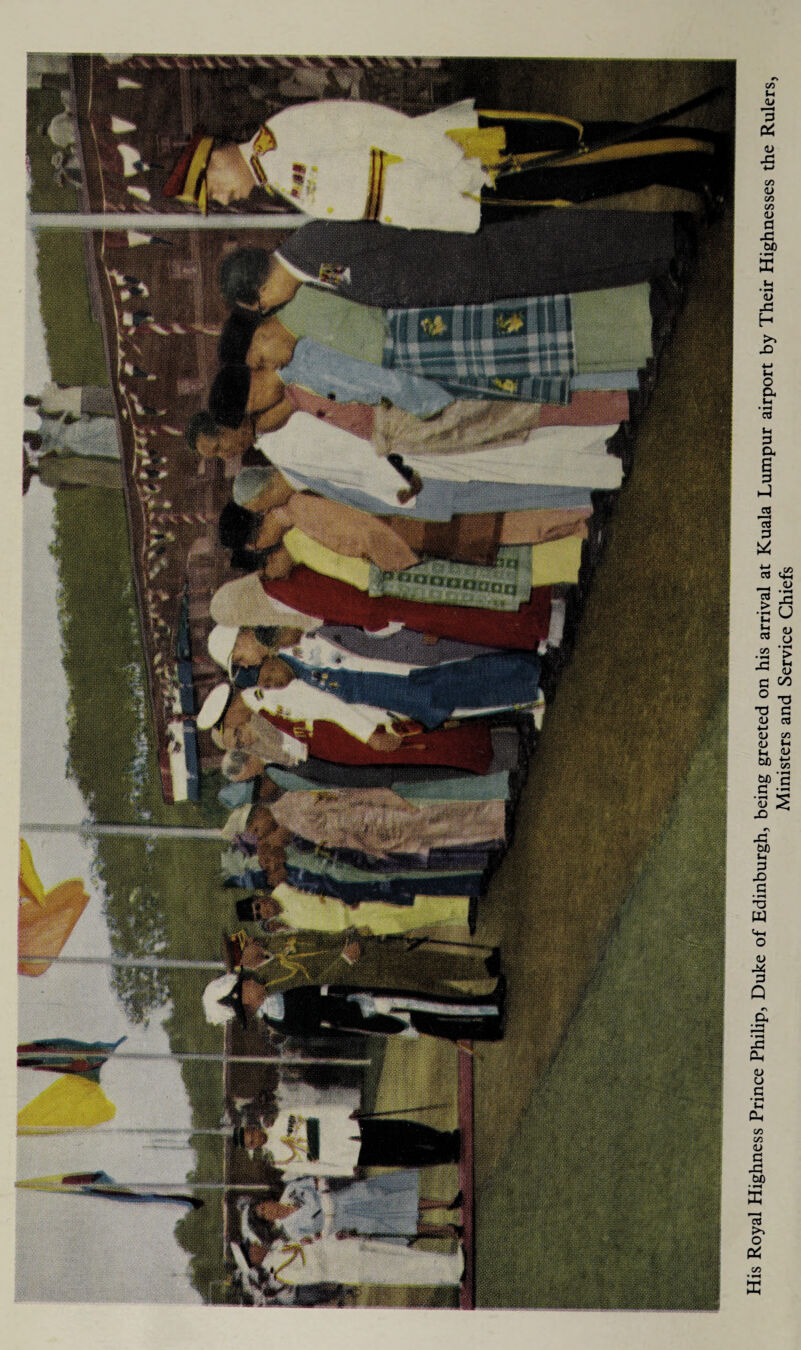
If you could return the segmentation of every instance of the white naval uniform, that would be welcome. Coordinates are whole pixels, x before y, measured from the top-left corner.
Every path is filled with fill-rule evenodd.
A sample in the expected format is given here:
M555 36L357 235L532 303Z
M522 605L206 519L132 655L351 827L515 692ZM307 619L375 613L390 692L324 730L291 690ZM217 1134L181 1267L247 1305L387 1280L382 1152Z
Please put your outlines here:
M294 679L284 687L272 689L257 686L241 691L243 700L254 712L264 712L284 718L294 723L304 723L310 731L314 721L332 721L363 743L367 743L374 732L391 724L392 716L387 711L359 703L346 703L327 690L298 679Z
M477 128L477 116L472 99L413 118L386 106L358 101L327 100L290 107L276 114L240 149L257 182L276 191L303 212L322 219L339 220L371 219L401 227L472 233L480 228L480 189L491 181L477 159L465 157L462 148L445 134L450 130Z

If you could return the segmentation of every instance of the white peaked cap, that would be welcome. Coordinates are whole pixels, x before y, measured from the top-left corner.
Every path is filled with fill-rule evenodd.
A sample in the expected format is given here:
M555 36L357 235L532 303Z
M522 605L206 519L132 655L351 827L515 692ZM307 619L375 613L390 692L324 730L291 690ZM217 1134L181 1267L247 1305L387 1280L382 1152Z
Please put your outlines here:
M207 645L209 656L219 665L230 673L230 663L233 650L239 631L238 627L218 624L214 627L209 635Z
M234 1007L220 1004L219 1000L230 994L237 983L238 977L237 973L227 973L216 978L207 985L202 996L204 1012L207 1022L213 1025L223 1025L235 1018L236 1014Z
M216 725L224 713L231 695L231 685L226 681L215 686L207 696L196 718L196 724L199 730L207 730Z

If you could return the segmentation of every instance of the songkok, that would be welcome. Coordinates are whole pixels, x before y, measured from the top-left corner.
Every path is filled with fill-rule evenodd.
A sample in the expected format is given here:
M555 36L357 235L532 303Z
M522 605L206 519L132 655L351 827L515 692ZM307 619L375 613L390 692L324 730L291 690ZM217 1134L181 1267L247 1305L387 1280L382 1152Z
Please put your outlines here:
M208 407L210 414L220 426L232 429L239 429L246 415L251 385L251 370L245 363L235 364L231 363L223 366L219 369L209 390Z
M232 489L233 500L240 506L246 507L276 478L274 467L248 466L239 471L234 479Z

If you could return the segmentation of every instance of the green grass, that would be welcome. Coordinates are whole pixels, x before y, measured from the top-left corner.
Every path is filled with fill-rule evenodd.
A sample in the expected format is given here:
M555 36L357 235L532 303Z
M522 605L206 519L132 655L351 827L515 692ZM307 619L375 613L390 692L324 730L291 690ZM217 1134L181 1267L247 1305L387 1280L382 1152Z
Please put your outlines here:
M726 707L722 697L661 837L651 851L556 1059L537 1085L530 1104L478 1200L478 1305L484 1307L711 1309L718 1303L725 858Z
M92 384L105 386L109 384L101 328L91 315L82 240L79 232L70 230L40 230L37 235L38 261L37 265L46 345L52 378L61 384Z
M27 89L27 102L26 152L30 169L31 184L30 193L30 207L33 212L54 211L58 212L77 211L79 207L79 191L71 185L59 186L54 180L51 160L57 149L46 134L46 129L53 117L64 110L59 87L48 85L38 89ZM68 89L69 82L66 76L60 81L61 88Z
M79 231L41 230L37 233L38 262L37 268L41 297L41 308L48 358L53 379L64 384L109 384L100 325L92 318L82 239ZM70 186L60 187L53 181L51 159L56 147L37 129L48 124L53 115L63 110L57 89L28 90L28 121L26 149L31 172L30 207L32 212L62 212L79 211L78 191Z

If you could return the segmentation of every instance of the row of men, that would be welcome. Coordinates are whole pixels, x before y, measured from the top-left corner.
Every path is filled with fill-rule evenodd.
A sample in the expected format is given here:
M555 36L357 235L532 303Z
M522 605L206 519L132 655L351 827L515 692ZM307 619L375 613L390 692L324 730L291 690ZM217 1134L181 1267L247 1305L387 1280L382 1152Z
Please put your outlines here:
M558 636L549 590L532 599L530 563L551 544L563 546L553 582L575 581L590 506L538 508L438 524L369 515L348 503L298 490L273 466L243 469L234 482L234 501L221 522L221 536L239 567L251 568L256 603L274 604L268 625L218 625L209 637L209 652L229 676L208 697L198 720L228 749L248 750L226 764L240 784L268 765L255 806L251 797L235 810L227 831L243 857L256 862L230 877L273 888L273 896L240 902L237 917L290 921L295 929L315 930L322 910L339 912L334 927L345 928L344 906L359 906L358 926L376 910L374 934L472 917L489 862L506 841L509 774L492 766L492 731L477 715L534 706L538 694L541 645ZM502 983L486 1003L420 1006L419 969L404 986L397 968L388 979L353 992L329 974L330 984L288 989L269 995L250 977L223 978L222 1004L215 995L212 1016L256 1015L274 1029L316 1032L325 1027L482 1038L500 1034ZM225 357L232 342L246 343L243 363L224 365L211 393L217 427L227 416L237 441L196 419L191 434L201 454L240 452L278 405L278 429L288 422L284 381L270 407L249 406L253 371L264 371L265 353L293 359L299 342L278 319L247 321L235 313L221 341ZM332 581L353 592L347 617L354 620L354 596L376 587L375 569L404 580L421 565L413 547L439 555L438 588L431 593L417 580L419 598L381 615L401 630L375 637L356 624L322 625L299 609L297 596L272 588L306 566L306 604ZM347 359L363 364L364 350L353 356L363 307L308 286L300 289L306 321ZM478 400L471 407L485 419L479 435L494 437L504 416L507 434L533 433L545 406L515 400L511 405ZM320 765L384 764L390 780L357 787L292 771L304 757L299 746ZM548 537L548 544L518 546L519 579L495 573L495 587L477 578L510 539ZM443 778L422 779L422 751L435 766L483 774L479 788L465 776L443 788ZM475 461L475 451L460 452L467 417L453 421L449 445L434 455ZM266 256L252 250L227 260L224 284L243 266L270 271ZM425 427L443 411L420 403L401 410L408 425ZM524 301L509 329L532 337L531 308ZM462 566L471 567L472 594L467 600L451 584ZM418 765L416 791L396 781L403 762ZM452 313L430 326L437 340L454 326ZM652 351L650 308L639 358ZM260 448L273 455L275 425L264 432ZM508 441L497 442L497 463L511 459ZM308 452L319 450L319 430L311 423ZM521 340L519 360L531 362L532 344ZM386 341L386 314L378 311L380 343ZM352 417L353 403L329 401ZM359 584L356 563L371 566ZM485 646L464 639L483 635Z
M676 226L671 216L634 217L658 225L658 238L646 244L637 270L653 280L560 294L536 292L533 285L489 302L399 309L360 304L310 280L266 318L235 309L219 342L222 367L210 391L209 408L189 421L187 437L200 456L234 460L253 446L299 490L321 491L331 500L380 514L440 522L458 515L527 509L587 507L589 490L619 487L620 470L606 454L606 445L630 410L629 390L638 388L637 373L654 355L654 311L660 340L663 313L676 292ZM251 248L232 255L223 265L222 282L228 295L241 294L238 273L267 274L275 257ZM539 542L525 532L532 522L508 522L508 542ZM529 257L542 227L538 219L513 223L529 236ZM613 248L625 260L631 232L617 224ZM583 228L597 215L619 218L621 213L578 213ZM692 249L687 227L681 224L681 256ZM248 506L247 488L242 485L237 505ZM330 228L306 225L298 234ZM247 284L244 295L262 293Z
M540 645L552 634L551 595L543 586L532 600L535 563L546 552L557 573L536 580L574 581L593 487L616 485L620 477L587 480L588 445L605 467L609 425L577 408L570 386L582 350L590 367L635 371L652 353L652 316L647 283L604 293L519 300L478 316L451 309L434 315L381 310L331 295L331 273L321 285L301 286L267 319L234 313L221 341L223 366L212 390L210 409L190 426L190 439L201 454L233 458L262 432L261 452L282 464L241 472L220 532L236 563L256 574L251 625L219 625L210 636L210 652L230 676L208 697L197 722L226 738L248 730L268 764L304 759L294 742L323 763L420 763L423 751L435 765L487 774L493 752L489 727L469 714L504 711L537 702ZM264 781L257 806L248 806L237 838L255 852L264 881L285 884L288 845L301 854L321 845L347 866L365 864L359 876L339 879L364 893L383 866L405 866L392 895L415 903L409 857L428 865L437 849L439 896L466 891L506 836L505 791L473 793L467 779L451 795L435 784L433 800L412 803L392 786L312 792L301 775L299 783ZM457 482L462 459L475 475L480 445L492 447L481 481L497 486L512 464L524 466L535 491L569 486L571 452L586 502L495 513L436 529L437 521L395 519L423 489L417 467L396 450L450 408L450 426L438 425L423 468L444 465ZM414 1030L414 1008L378 1007L373 989L340 996L338 984L301 999L269 994L240 972L213 1001L213 1016L255 1013L273 1026L371 1023ZM370 482L394 512L379 520L337 498L366 437L353 419L393 398L402 440L387 443L385 489L375 477L385 466L366 445ZM303 448L318 474L327 439L330 471L319 496L276 447L296 409L286 389L309 393L309 369L298 386L282 377L306 342L326 365L323 385L310 391L327 406L305 414L290 445ZM393 353L432 341L439 369L458 368L456 330L484 358L478 380L457 375L467 399L386 357L390 328ZM673 218L641 218L639 267L664 269L677 235ZM227 260L223 285L250 268L268 284L275 260L253 249ZM350 622L331 635L300 606L335 605L338 597ZM572 453L563 442L544 456L533 470L526 438L552 431L574 438ZM547 405L519 399L523 389L573 404L573 417L548 421ZM388 599L379 621L403 625L403 633L373 638L363 629L376 626L376 599ZM334 381L331 354L351 365L335 398L320 391ZM353 407L357 375L371 402ZM261 720L253 731L254 712L273 729L266 747ZM627 256L620 231L615 237L618 263ZM243 303L263 305L262 285ZM275 587L292 581L305 597ZM420 564L414 544L437 565ZM367 618L357 601L370 591ZM499 1007L485 1013L498 1023Z
M457 708L505 706L486 692L502 683L515 704L536 691L536 660L486 649L510 647L526 653L549 636L547 584L575 581L594 489L619 485L621 465L605 451L615 423L598 423L599 416L629 412L626 392L609 390L590 400L573 397L569 415L580 425L539 425L555 408L526 401L455 400L444 392L444 407L372 408L406 424L399 441L384 440L385 457L371 453L362 434L338 423L371 412L371 406L317 396L325 405L315 413L294 412L285 391L308 396L307 386L284 385L277 373L271 325L278 323L294 352L308 341L327 353L359 343L351 313L364 309L307 286L306 317L325 342L302 338L298 343L276 318L251 325L236 317L235 338L246 343L243 362L224 365L212 391L215 416L200 413L189 426L189 438L201 454L230 459L248 449L265 418L271 426L256 441L272 467L244 469L234 481L234 500L223 513L219 529L235 565L261 575L235 583L216 595L212 615L236 616L239 626L270 628L272 642L295 651L271 664L262 643L259 694L245 691L242 701L269 716L279 702L262 691L304 682L314 689L322 721L333 690L340 703L333 721L343 721L343 702L393 708L433 728ZM391 653L381 640L346 658L326 640L307 636L322 618L372 630L393 622L429 636L484 639L485 651L472 644L433 659L459 663L452 671L430 670L431 654L408 646L382 681L364 679L366 661L386 662ZM496 326L500 345L511 338L523 363L531 361L532 327L524 302ZM477 488L482 506L532 502L528 509L453 515L454 498ZM629 349L643 365L651 354L651 316L640 297L639 335ZM412 435L430 439L417 461L390 448ZM200 725L220 721L222 691L216 691ZM253 373L269 377L252 406ZM293 717L293 698L284 691L279 704ZM419 504L431 484L440 503ZM383 367L335 352L380 374ZM359 481L386 498L366 498ZM429 325L439 341L442 315ZM367 514L363 506L384 507L380 517ZM313 461L316 480L299 472ZM312 695L305 690L302 702L308 712ZM434 478L424 488L419 471Z

